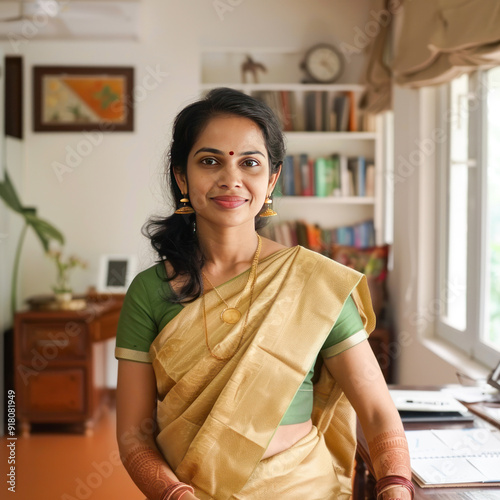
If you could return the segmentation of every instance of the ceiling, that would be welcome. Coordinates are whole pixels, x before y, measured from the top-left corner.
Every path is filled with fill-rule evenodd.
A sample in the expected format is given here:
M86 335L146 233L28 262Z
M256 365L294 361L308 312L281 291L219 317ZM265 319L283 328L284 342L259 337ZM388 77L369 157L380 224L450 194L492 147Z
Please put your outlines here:
M0 39L15 41L34 39L138 39L138 31L141 0L3 0L0 3Z

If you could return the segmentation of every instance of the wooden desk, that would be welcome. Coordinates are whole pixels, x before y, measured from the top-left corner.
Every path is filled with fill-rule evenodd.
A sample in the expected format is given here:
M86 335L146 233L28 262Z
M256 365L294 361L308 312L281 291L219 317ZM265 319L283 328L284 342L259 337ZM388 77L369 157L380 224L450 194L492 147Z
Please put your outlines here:
M105 301L90 301L84 309L76 311L29 311L17 313L15 317L14 340L14 353L15 383L17 406L17 416L22 434L29 434L32 423L81 423L87 434L91 434L93 425L101 410L105 395L105 375L106 366L104 341L115 336L122 303L120 299L109 298Z
M358 445L356 455L356 471L354 482L353 500L375 500L374 488L375 483L372 466L369 455L367 443L358 421L357 430L357 437ZM423 488L419 487L414 480L415 490L415 500L441 499L450 500L473 500L477 499L490 500L500 500L500 487L481 487L473 488L469 487ZM404 429L409 430L439 428L459 428L474 427L479 428L492 427L492 425L478 416L473 422L437 423L404 423ZM389 386L390 388L397 389L439 390L439 387L419 387L397 386Z

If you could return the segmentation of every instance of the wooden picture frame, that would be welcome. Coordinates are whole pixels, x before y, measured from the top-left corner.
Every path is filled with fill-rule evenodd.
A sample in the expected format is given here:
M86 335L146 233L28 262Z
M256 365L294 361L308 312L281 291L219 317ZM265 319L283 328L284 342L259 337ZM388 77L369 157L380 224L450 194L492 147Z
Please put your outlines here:
M6 56L4 60L5 64L5 84L4 107L4 127L5 135L21 139L23 139L23 59L19 56Z
M133 131L134 123L134 105L133 101L134 67L119 67L53 66L35 66L33 70L34 92L34 118L33 129L37 132L46 132L110 131Z
M135 275L136 271L137 260L135 256L131 255L102 255L100 258L98 280L96 290L101 293L125 293Z

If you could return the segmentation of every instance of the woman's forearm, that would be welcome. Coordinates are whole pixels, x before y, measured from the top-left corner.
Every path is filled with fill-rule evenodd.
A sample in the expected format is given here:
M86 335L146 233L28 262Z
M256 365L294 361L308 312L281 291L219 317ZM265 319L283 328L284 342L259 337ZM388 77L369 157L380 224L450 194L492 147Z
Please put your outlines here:
M377 435L368 442L369 451L376 478L379 479L388 475L399 475L411 480L411 469L409 452L404 430L400 428L395 428L384 432Z
M178 480L154 444L139 444L126 451L122 458L123 463L127 471L134 482L149 500L164 500L167 498L174 500L178 498L188 488L180 485Z
M394 499L400 500L413 498L411 479L411 472L410 457L407 442L404 431L401 427L397 427L384 431L374 436L368 443L371 459L377 481L377 500Z

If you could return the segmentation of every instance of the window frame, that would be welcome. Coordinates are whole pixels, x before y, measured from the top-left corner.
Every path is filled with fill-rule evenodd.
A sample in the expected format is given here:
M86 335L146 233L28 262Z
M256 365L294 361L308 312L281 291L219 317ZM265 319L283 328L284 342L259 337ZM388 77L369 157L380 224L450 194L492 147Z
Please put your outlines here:
M436 169L438 210L436 239L438 246L436 268L436 295L439 299L440 311L436 316L435 327L435 335L456 347L472 358L493 367L498 362L500 351L490 346L482 340L482 333L486 330L485 307L489 283L488 265L486 249L487 243L488 213L487 198L487 91L487 71L481 69L468 75L469 80L468 99L468 136L467 255L466 326L464 332L448 324L443 317L443 305L447 303L443 292L448 289L446 264L448 241L448 190L451 164L450 151L451 127L450 115L451 107L451 83L443 84L438 91L438 103L437 126L446 130L446 140L441 143L437 149L437 164L446 166Z

